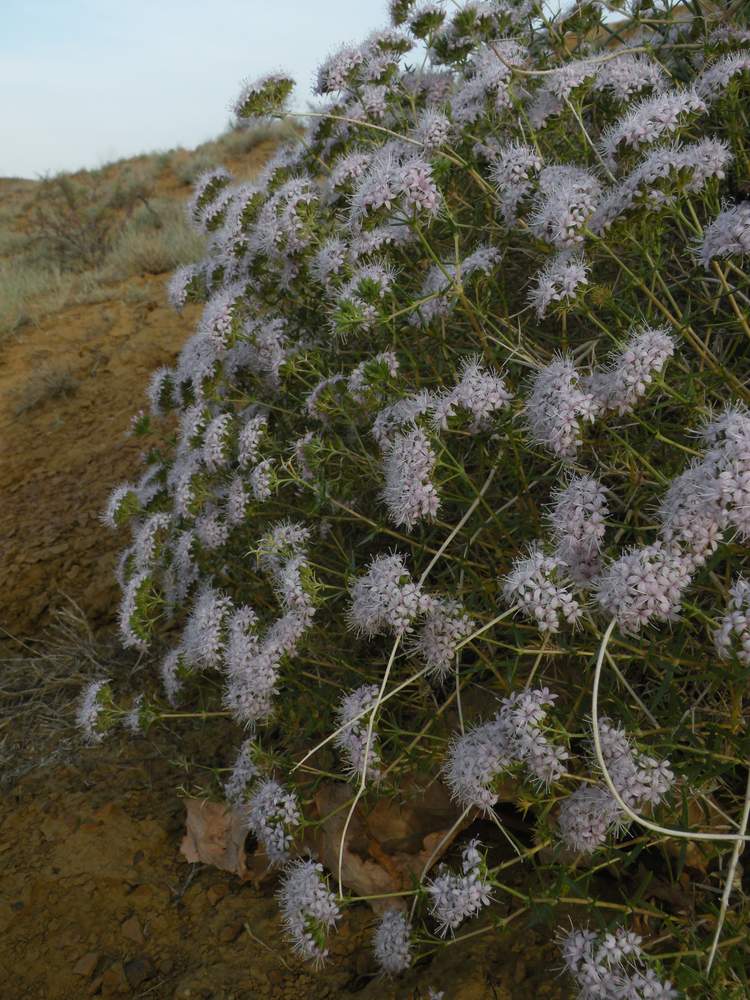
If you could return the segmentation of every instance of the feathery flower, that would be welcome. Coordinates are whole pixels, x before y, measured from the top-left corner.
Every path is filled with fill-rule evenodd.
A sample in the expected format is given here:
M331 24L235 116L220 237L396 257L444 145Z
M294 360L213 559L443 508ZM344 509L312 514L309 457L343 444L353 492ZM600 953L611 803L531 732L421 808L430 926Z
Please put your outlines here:
M724 258L735 255L742 255L750 253L750 200L726 208L705 228L698 252L699 259L707 270L710 270L711 262L718 258Z
M498 799L493 785L497 777L513 765L521 764L533 780L546 789L563 775L568 754L565 749L549 740L543 729L547 713L557 697L545 688L517 692L501 701L499 710L491 721L476 726L453 738L442 771L453 798L462 809L472 807L488 812Z
M227 620L233 609L231 598L205 584L196 599L183 631L181 642L182 650L187 661L196 667L208 669L218 667L225 647L225 628Z
M388 976L394 976L406 970L411 965L410 925L404 914L396 909L388 909L382 914L375 931L373 944L375 956L381 972Z
M235 115L240 119L245 120L281 114L284 110L286 102L294 87L294 80L285 74L277 73L270 73L252 81L244 82L241 91L232 108Z
M653 328L641 326L633 329L623 349L611 358L606 366L596 371L584 383L593 397L599 412L613 410L620 414L631 412L638 399L644 395L655 374L660 373L667 361L674 353L675 345L674 340L666 327Z
M589 267L582 254L564 250L549 259L542 270L536 276L536 285L529 290L529 301L534 307L538 318L544 318L551 303L573 298L577 294L580 287L588 284Z
M312 959L317 967L323 963L329 953L325 945L328 932L335 926L341 915L333 893L329 890L323 875L323 866L311 860L297 860L290 863L284 870L281 887L278 896L283 920L287 935L292 941L295 951L304 959Z
M383 461L385 485L381 495L387 507L391 521L397 526L403 525L410 531L421 518L431 519L436 515L440 502L436 488L431 478L436 462L436 455L426 434L419 427L405 433L396 435L386 450Z
M290 846L293 839L293 832L302 820L297 796L284 788L274 779L266 779L256 786L247 804L246 817L249 828L264 849L272 865L281 864L288 860Z
M566 970L576 983L579 1000L628 998L628 1000L677 1000L679 994L669 980L661 981L653 970L646 967L641 947L642 939L639 935L620 926L612 932L592 932L588 928L576 929L571 927L570 931L558 933L558 941Z
M726 661L734 653L741 664L750 667L750 584L744 577L740 576L733 581L729 591L729 598L725 613L719 621L719 626L713 633L714 644L721 659Z
M374 557L370 562L368 570L351 584L350 592L352 600L347 615L350 627L370 637L385 632L396 634L410 630L413 620L429 607L429 599L413 581L402 556L396 553Z
M551 449L559 458L573 458L581 443L581 421L594 421L597 410L595 401L590 392L585 391L585 384L569 357L560 356L538 372L533 381L530 393L524 408L524 413L532 440Z
M746 49L741 50L721 56L710 64L697 79L695 88L698 95L708 104L713 103L727 88L734 77L742 73L750 71L750 50Z
M644 54L632 54L624 53L618 57L600 65L593 86L594 91L609 91L616 100L625 103L643 90L650 88L656 93L664 89L666 78L659 64Z
M102 741L107 728L106 722L101 716L112 700L111 691L109 687L110 679L106 678L92 682L85 689L80 700L76 716L76 723L83 732L86 741L90 744L96 744Z
M606 526L605 522L608 515L607 490L592 476L574 476L565 487L554 492L554 505L549 516L555 548L554 555L566 565L573 580L579 584L588 583L599 570L599 553Z
M231 773L223 785L225 797L232 805L239 806L244 803L248 786L259 776L259 771L254 761L253 756L256 746L253 738L248 738L241 745L234 762Z
M532 176L537 174L542 170L543 164L539 153L531 146L515 140L499 148L493 158L490 174L490 178L500 193L503 212L506 223L510 224L515 220L519 203L532 189Z
M410 651L421 658L430 671L429 675L439 681L443 681L454 665L457 645L473 631L475 624L465 611L459 602L449 598L432 598L428 609L416 635L410 644Z
M528 555L516 559L511 570L504 579L503 596L508 604L517 606L523 616L536 622L540 631L554 633L558 631L563 620L569 624L575 624L582 613L581 606L571 593L568 567L558 556L546 556L539 543L535 541L529 548Z
M435 877L427 881L426 888L431 899L430 912L438 923L438 933L444 937L450 929L452 934L464 920L475 915L492 900L491 885L486 879L486 866L479 850L480 846L478 840L472 840L462 852L462 860L461 873L456 874L442 866Z
M606 567L594 582L596 601L604 612L616 618L620 629L627 634L636 634L645 626L658 622L672 621L677 618L683 596L691 581L694 565L690 557L675 546L658 541L650 545L630 549Z
M379 689L378 685L363 685L343 696L339 703L336 715L337 726L341 728L335 738L335 744L342 752L346 760L346 769L351 779L359 778L366 766L366 777L376 781L380 775L380 758L377 746L377 734L372 731L369 748L365 754L369 721L369 712L377 703ZM368 713L359 718L362 713Z
M532 214L529 219L529 225L534 235L560 248L571 247L583 240L581 231L593 214L601 194L601 184L589 171L573 166L555 165L542 168L539 177L539 192L534 198Z
M706 105L693 89L679 90L673 89L642 100L628 109L626 113L606 131L601 142L601 149L608 166L614 168L619 147L623 145L635 150L671 135L683 124L687 116L706 111Z

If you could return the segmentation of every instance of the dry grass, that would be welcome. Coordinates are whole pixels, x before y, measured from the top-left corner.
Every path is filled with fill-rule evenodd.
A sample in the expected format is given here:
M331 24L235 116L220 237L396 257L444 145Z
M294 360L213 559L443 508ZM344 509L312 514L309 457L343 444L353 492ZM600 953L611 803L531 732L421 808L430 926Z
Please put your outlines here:
M79 386L79 382L72 374L69 369L47 366L34 371L26 383L16 391L12 408L14 415L18 417L52 400L57 400L74 394Z
M201 254L204 244L204 239L189 226L183 207L174 201L165 198L152 200L147 206L143 205L134 213L117 238L103 268L104 274L109 277L123 279L135 274L161 274L171 271L180 265L196 260Z
M94 678L110 675L114 672L127 674L133 667L133 656L123 651L118 642L95 637L80 607L70 597L56 612L52 624L40 639L22 641L11 636L0 627L0 638L9 640L0 647L0 787L10 788L24 775L37 768L67 759L81 741L75 719L81 689Z

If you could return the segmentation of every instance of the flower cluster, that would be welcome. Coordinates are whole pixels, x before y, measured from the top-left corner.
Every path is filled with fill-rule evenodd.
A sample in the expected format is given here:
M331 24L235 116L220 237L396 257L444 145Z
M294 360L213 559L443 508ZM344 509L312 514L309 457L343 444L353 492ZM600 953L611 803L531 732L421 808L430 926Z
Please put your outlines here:
M286 931L297 953L304 958L311 959L319 966L326 958L329 952L325 945L328 932L335 927L341 915L333 893L328 889L323 874L323 866L311 860L298 860L290 863L284 871L279 897L282 916Z
M479 849L481 845L473 839L462 852L461 872L457 874L442 867L436 876L427 882L427 889L430 899L430 912L437 922L439 935L445 936L449 930L453 933L464 920L475 915L491 902L491 888L486 879L486 865Z
M409 968L411 962L410 925L403 913L394 909L388 909L383 914L377 926L374 936L374 952L379 967L384 974L390 976L396 975Z
M503 700L499 711L491 721L480 725L453 739L443 771L453 797L463 809L473 807L487 811L497 802L497 794L493 786L497 777L513 765L520 763L532 779L543 787L548 787L562 776L568 755L562 746L554 744L543 731L547 713L557 697L545 688L519 692Z
M642 948L642 939L639 935L621 926L611 931L599 933L583 928L559 932L559 944L566 970L575 982L581 1000L597 997L606 1000L628 997L634 1000L675 1000L680 995L669 980L660 980L654 970L646 966Z
M338 726L335 742L345 758L347 772L351 778L359 778L364 772L365 777L377 780L380 774L377 734L370 726L370 718L378 702L379 688L375 685L364 685L343 696L339 704L336 719Z
M622 800L632 809L637 811L646 805L657 806L673 785L674 775L669 766L669 761L660 761L633 748L623 728L604 718L599 720L599 736L602 755L608 773ZM629 820L619 804L606 787L599 785L583 785L561 802L559 826L564 845L578 853L587 854L597 850L610 834L627 828Z

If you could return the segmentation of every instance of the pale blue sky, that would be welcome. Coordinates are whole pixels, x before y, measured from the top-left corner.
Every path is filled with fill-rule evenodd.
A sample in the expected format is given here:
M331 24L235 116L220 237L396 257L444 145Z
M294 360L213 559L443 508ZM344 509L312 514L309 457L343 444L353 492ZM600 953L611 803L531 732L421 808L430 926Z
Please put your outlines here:
M181 145L189 148L222 132L229 119L229 106L244 78L283 68L299 82L298 106L303 109L317 65L338 43L358 41L387 22L386 0L0 0L0 176L32 177L48 172L98 166L109 160Z

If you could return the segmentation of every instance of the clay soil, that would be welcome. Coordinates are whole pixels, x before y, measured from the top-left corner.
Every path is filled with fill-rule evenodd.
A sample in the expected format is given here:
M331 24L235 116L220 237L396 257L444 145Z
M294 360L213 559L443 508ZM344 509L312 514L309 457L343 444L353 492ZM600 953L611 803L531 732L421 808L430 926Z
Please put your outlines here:
M491 926L492 917L472 922L470 931L486 931L426 955L416 968L396 983L377 979L369 944L374 916L364 903L348 909L331 944L331 961L318 973L294 957L282 937L273 879L254 885L207 866L187 863L178 852L184 824L182 757L187 739L207 762L225 766L238 737L226 727L196 724L179 736L155 729L143 740L114 739L95 749L82 747L72 723L77 691L98 670L125 681L152 666L121 654L111 639L118 595L112 572L121 541L100 524L99 515L114 485L137 474L139 442L126 434L132 414L143 406L145 386L154 367L172 362L196 323L195 309L176 316L165 303L164 276L141 276L105 288L101 301L70 305L0 342L0 594L0 792L0 995L6 1000L77 1000L91 996L222 1000L360 997L364 1000L427 997L429 987L445 991L445 1000L561 998L568 994L554 970L559 964L548 926L535 929L518 922L502 933ZM76 391L17 412L30 379L48 368L69 372ZM166 177L158 194L185 198L187 189ZM2 181L4 196L22 196L26 184Z

